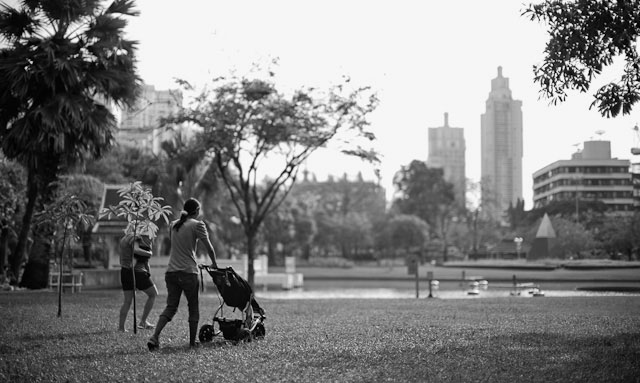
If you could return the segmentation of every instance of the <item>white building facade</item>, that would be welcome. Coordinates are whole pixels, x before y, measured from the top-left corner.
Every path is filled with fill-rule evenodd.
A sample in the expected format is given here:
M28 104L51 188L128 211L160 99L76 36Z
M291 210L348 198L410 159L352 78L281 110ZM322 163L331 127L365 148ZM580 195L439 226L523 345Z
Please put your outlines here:
M573 201L599 200L605 203L610 212L631 212L634 207L634 190L630 168L630 160L611 158L611 147L609 141L586 141L582 151L573 154L572 159L556 161L533 173L533 200L534 208L542 207L554 201L568 200Z
M160 127L161 119L177 113L182 105L182 95L180 91L176 90L156 90L154 86L150 85L143 85L141 94L135 107L130 109L123 110L120 125L116 139L120 143L125 145L134 146L157 155L161 149L161 143L172 136L172 132Z

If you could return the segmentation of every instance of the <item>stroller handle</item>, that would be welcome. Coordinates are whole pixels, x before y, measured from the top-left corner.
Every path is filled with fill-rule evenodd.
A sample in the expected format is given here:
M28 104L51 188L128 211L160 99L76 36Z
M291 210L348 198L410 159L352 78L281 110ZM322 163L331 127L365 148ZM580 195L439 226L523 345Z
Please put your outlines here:
M213 265L198 264L198 266L200 269L211 270L219 270L222 269L218 267Z
M217 265L213 266L215 265L198 264L198 267L201 269L208 270L206 271L222 270L226 270L232 267L218 267Z

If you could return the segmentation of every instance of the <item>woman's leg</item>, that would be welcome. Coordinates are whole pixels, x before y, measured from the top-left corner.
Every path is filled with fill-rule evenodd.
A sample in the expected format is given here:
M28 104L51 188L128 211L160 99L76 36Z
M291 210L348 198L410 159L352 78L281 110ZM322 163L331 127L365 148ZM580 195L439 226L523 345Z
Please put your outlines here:
M165 280L167 288L167 303L164 311L160 314L154 333L150 338L147 345L151 351L159 347L159 337L163 329L169 321L170 322L177 311L180 300L182 294L182 290L176 273L165 273Z
M157 297L158 293L156 286L152 284L152 286L143 291L147 296L147 300L143 309L143 312L140 321L141 326L145 327L148 326L147 319L150 312L154 305L156 297Z
M191 346L195 346L199 319L199 286L197 274L184 275L184 292L187 299L189 314L189 337Z
M123 292L124 298L123 303L120 309L119 322L118 330L124 332L125 328L126 317L129 311L132 302L133 296L133 290L125 290Z

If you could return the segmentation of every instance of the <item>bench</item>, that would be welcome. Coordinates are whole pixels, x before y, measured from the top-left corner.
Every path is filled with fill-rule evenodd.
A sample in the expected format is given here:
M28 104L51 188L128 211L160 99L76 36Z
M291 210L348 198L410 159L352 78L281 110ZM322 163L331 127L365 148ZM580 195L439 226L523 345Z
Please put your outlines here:
M83 272L67 272L62 274L62 286L63 290L66 287L70 288L72 293L81 292L83 281L82 283ZM55 272L49 274L49 289L57 289L59 286L60 274Z

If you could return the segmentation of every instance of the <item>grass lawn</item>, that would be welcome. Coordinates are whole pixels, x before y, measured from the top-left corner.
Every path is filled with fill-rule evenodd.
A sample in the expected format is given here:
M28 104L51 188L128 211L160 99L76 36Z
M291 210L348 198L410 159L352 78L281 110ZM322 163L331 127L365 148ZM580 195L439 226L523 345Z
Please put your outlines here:
M476 382L554 381L559 382L627 382L640 380L640 297L512 298L466 300L413 299L393 300L260 300L267 312L266 339L246 344L234 345L218 339L194 351L187 347L186 301L182 301L179 313L163 332L161 351L150 353L145 346L150 330L141 330L136 334L115 332L121 296L118 290L63 295L63 318L57 318L57 297L56 293L27 291L0 293L0 382L113 382L117 381L316 382L418 382L431 381ZM201 297L201 324L210 322L218 299ZM160 296L152 315L154 321L164 304L165 296ZM144 303L140 293L138 303Z

